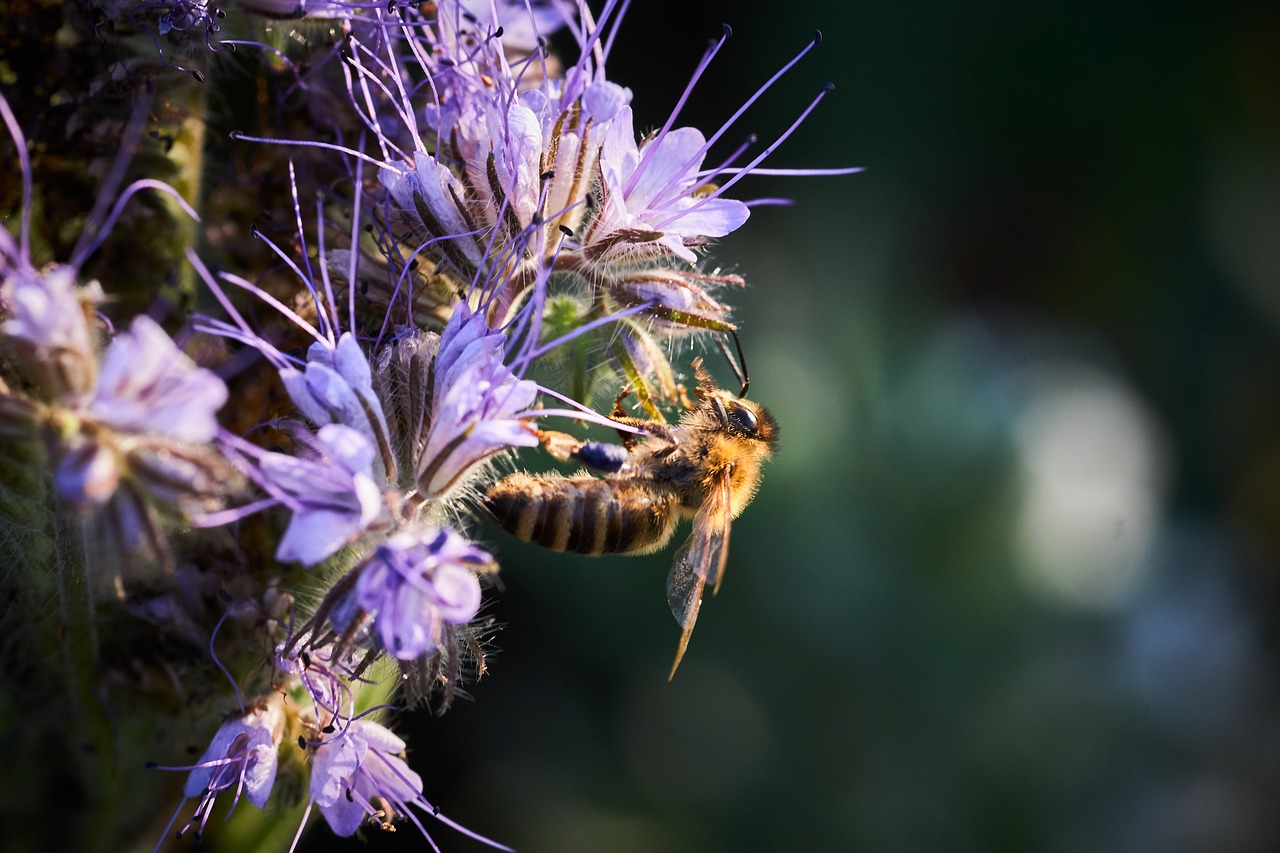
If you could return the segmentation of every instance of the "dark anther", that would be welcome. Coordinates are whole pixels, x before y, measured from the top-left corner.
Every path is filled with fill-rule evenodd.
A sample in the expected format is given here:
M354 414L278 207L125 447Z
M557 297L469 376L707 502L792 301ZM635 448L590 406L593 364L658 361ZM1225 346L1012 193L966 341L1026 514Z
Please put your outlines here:
M560 232L564 235L568 237L572 237L573 233L572 229L562 224L559 227Z
M298 735L297 741L299 748L305 750L307 746L306 739L302 735Z
M197 70L192 70L191 73L193 77L197 82L202 83L205 81L205 77L201 71Z
M438 806L432 805L432 814L437 817L440 813L440 810Z
M395 13L397 10L397 0L388 0L386 11L389 13Z
M350 788L346 788L345 795L346 799L350 802L354 802L352 791Z
M334 724L330 724L321 729L321 731L326 734L332 734L336 730Z
M439 66L447 68L456 66L453 60L446 57L439 60Z
M473 13L463 10L462 13L462 17L470 23L473 24L478 24L478 19Z
M584 197L585 204L589 208L594 208L595 204L594 197L589 194Z
M223 44L228 48L230 52L236 52L237 48L237 44L233 43L224 42Z
M410 262L409 267L411 271L417 271L420 266L420 261L416 258Z
M815 46L822 43L823 37L821 30L815 30L813 41L813 43Z
M229 137L233 139L239 140L243 137L243 133L237 130L229 131Z
M545 224L545 220L539 213L534 213L531 218L530 224L535 227L540 227Z
M218 596L225 602L229 602L233 599L228 592L224 589L219 588L218 592Z
M373 228L372 224L366 224L363 230L367 233L373 233Z
M504 34L504 28L500 25L494 32L492 38L501 38Z
M256 225L251 225L250 232L252 236L260 238L262 237L262 233Z
M300 653L300 658L304 666L304 668L309 669L311 666L311 659L308 653L304 652Z
M722 24L724 37L728 38L732 37L733 33L732 28L726 23Z
M144 763L144 769L153 769L159 766L155 761L148 761Z
M544 36L538 36L537 41L538 47L543 50L547 49L549 45L549 40Z
M540 175L540 180L545 182L550 180L555 177L555 171L546 171Z
M215 10L214 14L216 18L223 19L226 17L226 13L220 8Z
M184 835L188 827L184 827L180 829L175 833L175 839L181 839Z
M836 88L834 83L828 82L821 87L821 92L831 92Z

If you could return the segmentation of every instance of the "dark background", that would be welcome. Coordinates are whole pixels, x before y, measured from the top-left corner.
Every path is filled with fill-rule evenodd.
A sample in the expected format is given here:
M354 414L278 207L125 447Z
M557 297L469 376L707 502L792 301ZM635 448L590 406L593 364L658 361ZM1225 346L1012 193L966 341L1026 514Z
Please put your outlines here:
M707 41L728 21L736 33L697 88L681 120L710 132L821 28L826 39L726 136L726 150L751 131L771 142L828 80L838 87L766 166L866 166L861 176L746 180L737 197L793 196L794 208L763 207L713 255L751 284L736 300L756 398L779 417L783 445L756 501L735 526L725 587L706 607L675 683L665 681L678 633L663 596L671 552L634 560L551 557L488 528L505 567L492 613L504 624L488 677L442 718L411 714L402 721L429 797L457 819L523 851L1254 851L1280 850L1280 720L1275 629L1280 461L1280 10L1272 4L1110 3L677 3L636 0L609 66L610 77L632 87L638 125L661 126ZM448 852L479 848L441 826L433 835ZM378 850L416 847L403 833L373 840Z

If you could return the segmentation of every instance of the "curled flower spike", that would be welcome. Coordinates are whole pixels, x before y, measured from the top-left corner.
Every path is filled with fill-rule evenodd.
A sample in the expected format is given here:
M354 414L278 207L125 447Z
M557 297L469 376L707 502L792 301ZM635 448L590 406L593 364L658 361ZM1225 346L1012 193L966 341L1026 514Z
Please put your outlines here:
M405 819L413 823L437 851L426 829L410 808L416 808L469 837L500 850L512 849L471 831L443 815L424 798L421 777L409 768L401 756L406 746L405 742L383 726L367 720L358 719L352 721L341 733L317 748L312 759L311 802L318 807L333 832L340 836L351 836L366 820L389 829L397 819Z

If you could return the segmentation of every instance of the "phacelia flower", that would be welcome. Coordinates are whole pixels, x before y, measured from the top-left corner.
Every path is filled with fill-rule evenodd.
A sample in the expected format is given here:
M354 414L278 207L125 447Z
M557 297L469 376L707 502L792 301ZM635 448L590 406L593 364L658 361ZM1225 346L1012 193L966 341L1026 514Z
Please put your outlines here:
M444 636L451 626L464 625L476 617L481 603L481 588L477 573L492 571L496 564L491 556L452 530L401 532L380 545L366 562L355 570L358 574L352 599L366 618L373 618L373 632L380 646L399 660L412 660L431 654L445 643ZM350 618L335 611L330 620L346 628Z
M725 236L745 223L750 213L745 203L734 199L701 197L697 194L706 141L701 131L690 127L675 129L646 142L642 148L636 141L630 107L623 107L611 123L600 151L601 188L604 204L590 228L593 241L617 249L604 254L602 260L635 252L637 243L647 243L638 236L650 233L653 242L692 265L698 258L685 242L701 243L700 238ZM619 234L627 235L625 240L617 240Z
M314 458L299 458L280 453L259 451L239 444L240 451L258 456L258 483L274 498L292 511L290 522L276 549L276 560L297 561L310 566L325 560L354 539L378 518L383 508L381 489L371 475L375 452L363 435L353 428L340 424L328 424L319 429L312 444Z
M196 809L187 824L178 833L184 835L193 825L197 825L197 837L202 835L217 796L225 791L233 790L236 805L242 795L260 809L265 807L275 781L278 765L278 750L285 724L282 697L274 694L257 702L243 714L229 719L221 725L201 758L189 767L157 767L166 770L190 770L183 792L184 797L170 822L170 827L188 799L198 798Z
M207 443L216 436L218 428L216 413L227 400L228 392L222 380L209 370L199 367L179 349L155 321L144 315L133 319L129 333L117 335L106 350L99 375L96 395L88 407L88 414L98 421L121 431L156 434L191 443Z
M489 328L482 312L472 313L465 304L459 304L444 331L435 361L432 420L418 469L419 492L429 497L442 495L454 488L472 467L496 453L512 447L530 447L539 444L534 430L526 423L537 396L537 383L518 379L503 361L506 335Z
M307 364L303 372L287 365L279 371L287 392L302 414L317 425L342 424L359 431L374 449L386 441L387 426L381 405L372 387L372 372L367 358L353 334L345 332L333 346L316 342L309 347Z
M45 377L46 393L50 396L83 392L92 386L96 371L96 352L90 327L86 317L86 302L96 301L91 291L78 291L76 284L76 270L70 266L58 265L39 273L20 263L0 287L0 314L6 318L0 330L6 336L33 349L38 364L47 364L52 375Z
M498 849L510 849L471 831L444 816L424 798L421 777L409 768L401 756L406 746L405 742L383 726L368 720L353 720L330 740L318 747L312 759L310 795L334 833L339 836L351 836L366 819L382 826L390 826L398 818L408 819L429 839L424 825L409 807L415 807L460 832Z

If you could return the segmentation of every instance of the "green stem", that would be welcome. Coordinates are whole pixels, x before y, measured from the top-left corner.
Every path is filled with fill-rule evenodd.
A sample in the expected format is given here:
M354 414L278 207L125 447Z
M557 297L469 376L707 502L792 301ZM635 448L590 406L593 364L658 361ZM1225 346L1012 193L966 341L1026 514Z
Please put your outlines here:
M92 845L89 849L111 849L119 810L117 804L121 791L117 778L113 731L106 710L97 692L99 669L98 641L96 633L92 562L84 520L60 507L54 512L56 572L62 631L62 646L67 682L67 692L75 710L77 751L82 757L81 770L91 804L87 830L82 837Z

